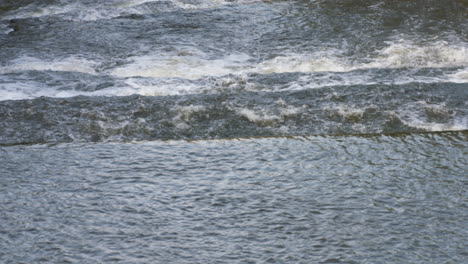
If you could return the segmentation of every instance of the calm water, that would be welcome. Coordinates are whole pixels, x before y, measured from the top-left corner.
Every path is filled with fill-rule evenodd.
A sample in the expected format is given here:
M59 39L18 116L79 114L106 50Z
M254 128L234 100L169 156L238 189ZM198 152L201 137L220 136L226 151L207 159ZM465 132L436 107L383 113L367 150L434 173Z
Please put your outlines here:
M465 0L426 0L404 1L374 0L306 0L302 1L218 0L0 0L0 263L418 263L466 263L468 258L467 136L468 126L468 6Z
M1 148L0 210L0 255L3 263L197 263L465 263L467 258L468 229L467 166L468 135L465 131L449 133L389 136L272 138L184 142L180 141L135 143L62 144L54 146L40 145Z

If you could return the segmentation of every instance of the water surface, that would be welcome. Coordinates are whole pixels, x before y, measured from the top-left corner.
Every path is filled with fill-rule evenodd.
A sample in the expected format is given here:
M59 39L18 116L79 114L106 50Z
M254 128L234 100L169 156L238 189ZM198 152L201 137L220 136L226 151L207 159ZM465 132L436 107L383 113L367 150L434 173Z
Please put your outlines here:
M303 0L299 1L223 0L1 0L0 5L0 263L406 263L465 263L468 257L467 186L468 77L468 7L465 0L428 0L406 1L372 0Z
M463 263L468 254L467 243L467 134L463 132L436 134L412 134L389 136L272 138L184 142L179 141L137 143L73 144L22 146L2 148L0 173L1 229L0 256L5 263L240 263Z

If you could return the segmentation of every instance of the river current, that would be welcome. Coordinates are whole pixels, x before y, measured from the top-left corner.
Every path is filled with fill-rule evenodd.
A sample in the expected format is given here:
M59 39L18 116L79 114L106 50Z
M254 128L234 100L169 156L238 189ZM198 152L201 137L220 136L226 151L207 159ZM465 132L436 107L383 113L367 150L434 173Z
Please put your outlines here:
M300 1L222 0L0 0L0 263L465 263L468 258L468 199L466 194L468 163L468 3L464 0L420 0L410 1L376 0L304 0Z

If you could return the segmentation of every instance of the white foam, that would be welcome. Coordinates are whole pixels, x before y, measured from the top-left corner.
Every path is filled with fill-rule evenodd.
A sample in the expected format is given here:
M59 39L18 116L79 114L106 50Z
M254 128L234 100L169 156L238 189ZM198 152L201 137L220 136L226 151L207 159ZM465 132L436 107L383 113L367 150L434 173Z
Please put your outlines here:
M466 67L466 68L458 70L457 72L448 75L449 79L451 82L460 83L468 83L468 67Z
M467 130L468 128L468 119L459 119L455 122L451 124L445 124L433 122L425 122L420 120L414 119L416 120L402 120L403 123L411 127L424 130L427 131L433 132L448 131L460 131Z
M14 100L29 99L42 96L48 94L45 90L37 89L41 86L38 86L34 83L22 82L20 83L4 83L0 84L0 88L1 94L0 100Z
M121 77L135 77L172 78L197 79L207 76L222 76L232 74L258 73L263 74L293 72L341 72L350 71L354 69L332 56L327 57L323 54L280 56L273 59L257 63L253 63L254 59L246 54L233 54L227 55L221 58L212 58L207 54L195 49L181 50L174 54L137 56L130 59L130 63L121 67L113 69L110 74Z
M314 54L296 54L279 56L270 60L264 61L255 66L255 72L264 74L292 72L339 72L352 71L352 66L334 56L332 52L321 53L323 52L318 52Z
M336 55L340 53L333 50L316 52L312 54L296 54L279 56L271 60L265 61L257 65L256 71L260 73L302 72L345 72L362 69L381 68L435 68L458 67L468 65L468 49L465 44L451 45L445 41L441 41L426 45L418 45L413 43L402 41L398 41L379 51L375 58L369 58L370 62L366 63L354 63Z
M295 116L301 113L303 110L302 108L291 106L286 105L284 101L280 99L276 102L277 106L275 109L256 109L246 108L228 107L234 110L239 115L244 117L250 121L259 125L266 126L271 126L280 123L284 122L288 117Z
M182 130L186 130L191 128L191 125L192 119L195 114L199 114L205 111L207 107L200 105L191 105L189 106L180 106L176 107L173 109L177 114L173 119L172 121L176 127L178 129Z
M260 124L264 124L275 123L281 120L280 116L268 113L267 112L266 110L255 110L249 109L243 108L245 109L240 109L238 112L239 115L246 117L249 121Z
M4 66L0 67L0 74L24 71L57 71L74 72L78 72L92 74L96 74L95 68L97 63L83 58L73 57L64 58L59 60L50 61L32 57L24 56L10 61L8 66Z
M449 110L445 104L446 103L436 104L428 103L424 101L418 101L402 107L399 111L398 115L402 122L408 126L429 131L459 131L468 129L468 118L466 117L455 116L455 112ZM433 120L438 118L442 120Z
M132 94L137 94L147 96L166 96L170 95L191 94L199 93L204 90L204 86L191 82L185 80L177 79L171 79L135 78L127 78L125 81L126 87L125 89L129 95Z
M98 5L93 5L93 8L80 6L76 8L67 14L67 18L74 21L92 21L110 19L121 16L129 15L134 14L139 15L150 14L157 11L144 5L145 3L158 2L163 2L163 0L133 0L131 1L122 1L109 3Z
M139 14L138 10L132 10L134 6L151 1L138 1L122 1L120 7L118 3L105 5L94 3L92 8L89 7L78 2L70 4L64 4L50 5L42 7L38 7L34 4L26 6L6 16L6 19L19 19L41 17L56 15L59 15L63 18L75 21L93 21L101 19L107 19L119 16L128 11L133 11L138 14Z
M113 69L109 74L121 77L136 77L171 78L198 79L205 76L222 76L232 74L238 75L251 72L265 74L291 72L323 72L328 71L341 72L353 70L334 58L330 58L314 55L314 59L309 56L296 55L288 56L282 56L256 64L252 63L253 58L246 54L231 54L224 57L211 59L209 55L194 49L187 51L181 51L175 54L169 55L154 55L138 56L130 58L131 63L118 68Z
M170 2L172 2L178 7L184 9L201 9L214 8L225 5L230 4L246 4L264 1L262 0L239 0L234 2L230 1L220 0L173 0Z
M350 120L361 120L364 114L365 110L361 108L357 108L352 106L346 105L341 105L339 106L334 108L333 111L334 109L337 113L338 114L344 118Z
M172 54L152 54L130 58L130 63L121 67L113 69L110 74L121 77L135 77L172 78L197 79L206 76L220 76L232 74L258 73L263 74L295 72L348 72L356 70L379 68L439 68L458 67L468 65L468 50L466 46L460 45L451 45L442 41L425 46L420 46L403 42L395 42L378 52L374 58L369 58L367 63L355 63L338 55L340 52L336 50L323 50L310 54L294 54L278 56L272 59L255 63L255 59L246 54L232 54L219 58L212 58L207 54L195 49L182 50ZM427 80L420 78L422 82L433 82L434 78L428 77ZM460 72L459 77L465 76Z
M283 55L269 60L261 61L246 54L228 54L222 57L212 55L190 47L180 47L172 53L155 52L151 54L129 58L128 64L104 72L95 70L99 67L97 62L74 56L49 60L26 56L15 59L0 67L0 74L4 74L31 70L46 71L78 72L96 75L104 75L109 74L124 79L118 81L126 84L91 92L81 91L61 91L41 85L40 91L26 81L20 81L15 84L2 84L2 92L1 99L23 99L41 96L64 97L83 95L123 96L137 94L148 96L158 96L239 90L269 91L288 90L299 90L338 85L382 84L403 84L413 82L424 82L428 83L447 82L468 83L468 52L465 44L450 44L442 41L424 45L418 45L402 41L397 41L380 50L373 58L369 58L367 63L354 63L340 56L339 50L321 50L311 54L300 55L296 54ZM303 72L308 73L286 84L273 84L266 86L255 82L255 77L251 83L248 73L266 73ZM371 71L353 71L374 68L388 68L395 69L400 67L411 68L443 68L435 76L418 76L409 71L403 71L398 75L381 76ZM249 113L247 109L244 116L250 116L252 120L268 119L268 113ZM450 67L464 67L455 72Z
M12 81L10 82L6 82L0 83L0 100L15 100L32 99L40 97L64 98L76 96L81 95L91 96L95 96L130 95L122 92L117 88L110 88L93 92L78 91L70 90L60 90L53 88L49 87L45 84L40 82L34 81L26 81L16 82Z
M1 93L0 100L15 100L32 99L44 96L49 97L62 98L71 97L79 95L95 95L91 93L70 91L61 91L51 88L45 87L39 83L33 82L34 83L23 82L21 83L4 83L0 84L0 91Z
M456 67L464 66L468 64L468 49L466 45L462 44L450 44L445 41L439 41L425 45L418 45L405 41L401 40L392 44L380 51L378 56L374 60L374 61L364 66L364 68L400 68L404 67L421 68L433 68Z
M131 7L140 5L145 3L154 2L160 2L164 0L123 0L121 1L116 1L111 3L111 6L120 7L124 8L127 7Z
M115 85L103 89L92 91L88 91L72 90L68 89L62 85L57 87L51 87L39 80L27 80L14 78L5 78L0 81L0 100L14 100L31 99L43 96L55 98L64 98L82 95L87 96L127 96L136 94L146 96L162 96L186 94L193 94L202 92L206 87L200 84L190 82L177 79L166 79L130 78L125 80L117 81Z
M140 56L131 58L132 63L126 65L112 70L109 74L120 77L138 77L169 78L198 79L204 76L221 76L236 73L240 73L249 69L248 62L250 57L244 54L235 54L229 55L223 58L213 59L204 59L208 55L196 50L185 51L173 56L161 55L156 55Z
M19 9L8 15L4 18L5 20L14 19L34 18L38 17L42 17L46 16L63 14L77 9L79 5L75 4L65 4L51 5L44 7L39 7L34 4L30 4Z
M60 3L55 5L39 6L35 4L31 4L9 14L4 17L5 20L30 18L50 16L55 15L59 15L63 18L75 21L93 21L103 19L109 19L124 15L135 14L149 14L155 11L150 8L145 7L143 4L155 2L168 2L172 3L175 9L202 9L213 8L228 4L234 4L232 2L221 0L124 0L112 2L94 3L92 7L86 5L78 2L72 3ZM261 1L259 0L242 0L234 2L241 4Z

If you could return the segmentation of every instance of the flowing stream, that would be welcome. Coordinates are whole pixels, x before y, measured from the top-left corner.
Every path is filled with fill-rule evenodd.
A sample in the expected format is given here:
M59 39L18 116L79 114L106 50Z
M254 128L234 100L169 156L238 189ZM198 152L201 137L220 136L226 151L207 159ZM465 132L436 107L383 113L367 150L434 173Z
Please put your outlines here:
M405 1L383 0L103 0L0 0L0 263L436 263L464 263L468 258L468 197L466 191L468 180L468 3L464 0L425 0Z

